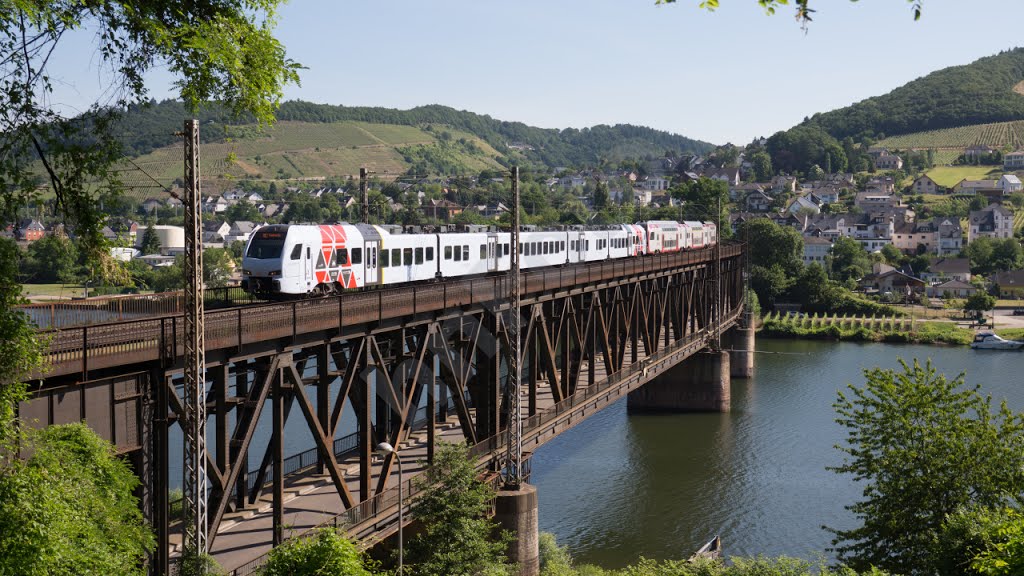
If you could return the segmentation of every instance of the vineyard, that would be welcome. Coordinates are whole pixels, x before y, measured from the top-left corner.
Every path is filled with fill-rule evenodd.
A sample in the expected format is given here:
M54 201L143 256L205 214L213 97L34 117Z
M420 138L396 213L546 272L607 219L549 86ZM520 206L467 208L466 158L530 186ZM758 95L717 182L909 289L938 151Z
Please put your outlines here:
M1021 230L1024 226L1024 209L1017 209L1014 215L1014 220L1013 227L1015 232Z
M936 149L935 163L939 164L952 162L962 153L964 148L973 145L986 145L998 148L1008 147L1013 149L1024 148L1024 121L1012 121L968 126L908 134L887 138L877 143L876 146L894 149Z
M772 338L801 338L835 340L933 343L968 344L973 337L973 331L961 328L950 322L923 321L908 317L896 316L879 317L823 315L790 315L777 312L765 315L759 335Z

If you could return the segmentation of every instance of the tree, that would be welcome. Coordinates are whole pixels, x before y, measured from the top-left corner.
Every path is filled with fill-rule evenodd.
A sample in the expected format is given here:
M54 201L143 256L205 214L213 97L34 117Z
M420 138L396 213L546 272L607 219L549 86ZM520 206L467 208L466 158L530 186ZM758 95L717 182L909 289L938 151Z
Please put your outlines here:
M973 312L980 318L983 313L993 309L997 302L996 298L982 291L977 291L966 299L964 306L964 312L969 315Z
M159 254L161 249L161 242L153 226L149 225L146 229L143 235L140 247L140 250L143 255Z
M259 221L262 217L257 207L249 202L248 200L243 198L239 200L233 205L228 207L224 215L226 220L232 224L237 221Z
M987 237L979 237L968 244L964 250L965 254L969 259L972 273L979 274L986 274L991 272L994 252L994 244L992 239Z
M830 529L839 559L857 570L872 566L910 576L936 573L932 564L937 540L948 517L962 507L998 507L1019 499L1024 487L1024 418L1010 411L1004 403L993 411L991 398L981 395L979 386L965 387L963 374L951 380L938 373L929 363L922 367L916 360L912 366L901 361L902 371L877 368L865 370L865 386L849 385L834 405L838 423L847 430L846 442L837 448L844 454L844 462L831 470L853 476L864 486L863 499L847 507L858 518L860 525L848 530Z
M44 365L47 342L36 333L27 315L14 306L24 303L21 293L21 285L15 280L20 252L16 244L11 240L0 238L0 340L3 344L0 348L0 471L5 467L7 457L16 452L12 447L16 431L16 405L27 396L27 386L24 381L31 373Z
M593 198L593 205L596 211L604 208L608 205L609 197L608 184L602 181L598 181L594 189Z
M1015 238L1006 238L993 241L991 269L997 271L1013 270L1021 267L1024 262L1024 251L1022 251L1021 245Z
M846 282L852 280L858 280L867 274L871 269L871 260L862 245L854 239L847 237L839 237L833 244L830 255L828 256L829 274L831 278L840 282Z
M720 238L727 238L731 236L731 230L728 225L729 221L728 202L729 204L728 186L724 181L702 177L697 180L674 186L670 192L673 196L683 201L683 219L691 220L711 221L717 225L721 224L719 231Z
M290 539L270 552L267 563L259 570L260 576L283 576L306 575L371 576L371 571L367 569L361 553L352 541L345 537L344 533L334 528L321 528L310 536Z
M491 539L498 526L488 515L494 494L493 488L477 480L474 464L465 445L440 444L435 453L435 463L414 480L423 492L414 502L413 513L424 528L411 539L406 551L406 569L409 574L424 576L446 575L457 576L471 576L485 572L491 574L507 572L509 567L504 554L511 535L503 531L498 539Z
M225 286L234 270L235 266L230 253L227 249L211 248L207 248L203 250L203 280L207 287L221 287Z
M92 256L102 258L102 215L98 207L119 194L120 182L110 166L123 155L117 132L125 109L148 105L145 77L153 68L167 69L175 78L179 94L189 108L195 111L203 102L218 100L237 115L250 114L260 123L271 123L286 84L297 82L299 65L286 57L284 47L271 35L280 0L208 0L203 2L104 0L84 3L74 0L34 1L5 2L0 18L0 134L0 213L9 221L25 203L39 197L37 167L44 173L55 199L54 208ZM51 104L53 89L49 54L83 29L91 32L97 50L79 50L85 59L95 52L114 73L102 100L76 117L67 117Z
M29 281L41 283L74 283L79 279L81 270L78 263L80 255L76 244L63 235L55 234L49 234L29 245L27 252L27 257L24 263L24 270Z
M756 181L761 182L766 182L772 179L773 173L771 159L767 152L762 150L754 154L751 158L751 160Z
M0 573L55 576L85 574L121 574L142 576L147 573L143 560L154 544L154 537L144 521L133 492L140 482L126 462L118 457L113 446L100 438L83 423L49 427L31 435L25 441L33 454L26 460L13 460L0 469Z
M812 20L812 15L816 10L809 8L810 0L794 0L794 5L796 19L805 25ZM757 0L761 7L765 9L768 14L774 14L776 9L780 6L785 6L789 4L788 0ZM923 0L907 0L912 6L913 15L916 21L921 17ZM712 11L719 7L720 0L707 0L699 5L702 7ZM673 3L677 0L656 0L656 4L669 3Z
M896 266L900 266L906 259L905 255L893 244L886 244L880 251L882 256L889 265Z

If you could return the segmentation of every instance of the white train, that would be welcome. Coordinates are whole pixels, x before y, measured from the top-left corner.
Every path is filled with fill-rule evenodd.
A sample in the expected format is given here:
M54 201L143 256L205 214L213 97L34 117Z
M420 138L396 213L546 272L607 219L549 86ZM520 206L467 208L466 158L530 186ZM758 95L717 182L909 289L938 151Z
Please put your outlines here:
M260 228L253 233L246 247L243 262L243 288L263 297L282 298L335 293L348 289L393 285L506 271L510 269L510 232L404 233L393 227L345 223L333 225L271 225ZM648 221L635 224L547 231L524 231L520 233L520 268L527 269L694 249L712 245L717 241L716 226L709 222Z

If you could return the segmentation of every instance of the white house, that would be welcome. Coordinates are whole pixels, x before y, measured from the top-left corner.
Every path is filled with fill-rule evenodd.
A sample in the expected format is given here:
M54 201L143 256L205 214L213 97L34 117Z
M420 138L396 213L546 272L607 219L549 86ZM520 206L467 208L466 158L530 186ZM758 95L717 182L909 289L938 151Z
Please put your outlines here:
M1003 158L1003 165L1005 170L1019 170L1024 169L1024 151L1016 151L1006 154Z
M227 235L224 237L225 245L229 245L236 241L240 241L244 243L248 241L251 233L260 226L249 221L236 221L231 227Z
M1002 176L998 182L998 186L1002 189L1005 196L1019 191L1024 190L1024 185L1016 175L1012 174L1006 174Z
M977 211L971 211L969 216L968 243L973 242L975 238L984 237L1000 239L1013 237L1013 214L1001 205L991 204L987 208Z

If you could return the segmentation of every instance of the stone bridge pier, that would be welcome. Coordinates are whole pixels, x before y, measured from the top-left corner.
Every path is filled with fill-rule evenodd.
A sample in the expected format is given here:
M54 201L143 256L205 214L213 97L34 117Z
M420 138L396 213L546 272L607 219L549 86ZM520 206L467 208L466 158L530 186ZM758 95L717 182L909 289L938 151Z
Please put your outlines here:
M751 318L745 315L742 323L722 334L720 351L709 347L674 366L645 385L629 393L627 403L628 412L633 413L726 412L731 410L731 377L750 378L754 372L754 357L755 333Z

